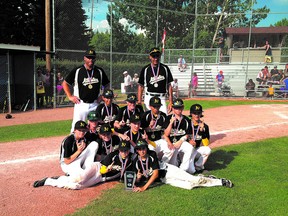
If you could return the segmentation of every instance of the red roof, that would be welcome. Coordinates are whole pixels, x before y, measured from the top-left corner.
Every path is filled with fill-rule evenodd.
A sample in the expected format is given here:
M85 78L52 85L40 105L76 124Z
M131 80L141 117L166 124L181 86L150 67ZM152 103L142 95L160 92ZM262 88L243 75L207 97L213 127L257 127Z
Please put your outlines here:
M282 26L278 27L255 27L251 28L251 33L254 34L279 34L288 33L288 26ZM229 34L234 34L232 35L241 34L249 34L250 30L250 28L248 27L241 27L239 28L225 28L226 33Z

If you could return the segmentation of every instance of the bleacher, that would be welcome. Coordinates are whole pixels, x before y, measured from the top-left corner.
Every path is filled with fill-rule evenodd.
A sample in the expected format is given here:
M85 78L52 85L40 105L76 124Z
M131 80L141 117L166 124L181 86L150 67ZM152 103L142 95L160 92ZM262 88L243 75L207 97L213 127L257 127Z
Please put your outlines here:
M180 92L181 97L188 97L188 85L194 72L197 72L199 86L198 87L197 92L199 96L220 96L218 89L215 79L216 75L218 74L219 70L223 70L225 79L223 83L231 88L231 96L241 97L245 97L246 95L245 85L248 80L252 78L256 85L257 83L256 78L259 71L266 65L268 65L269 71L274 67L273 63L268 64L261 63L255 64L257 63L249 64L250 65L244 64L194 64L193 73L190 64L184 73L178 70L177 64L170 64L168 65L173 75L173 77L178 79L178 84ZM278 67L278 69L284 69L284 64L280 65L275 63ZM260 93L258 96L261 97Z

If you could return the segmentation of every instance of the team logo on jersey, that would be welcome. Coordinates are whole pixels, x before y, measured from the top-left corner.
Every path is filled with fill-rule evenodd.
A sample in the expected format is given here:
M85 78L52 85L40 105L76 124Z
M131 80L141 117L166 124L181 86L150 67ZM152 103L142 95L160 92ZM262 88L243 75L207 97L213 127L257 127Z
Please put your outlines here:
M99 83L99 82L98 78L93 77L90 82L89 78L84 78L82 83L85 87L86 86L90 84L92 84Z
M151 77L149 83L153 85L154 84L163 80L165 80L165 77L161 75L157 76L159 77Z

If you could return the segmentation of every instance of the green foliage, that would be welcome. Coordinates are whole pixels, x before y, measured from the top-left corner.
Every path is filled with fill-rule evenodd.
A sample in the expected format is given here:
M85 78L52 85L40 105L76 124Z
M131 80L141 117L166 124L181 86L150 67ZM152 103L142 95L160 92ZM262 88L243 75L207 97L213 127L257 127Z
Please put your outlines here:
M95 200L86 207L72 215L192 215L235 215L239 216L254 215L286 215L286 200L288 199L287 190L288 167L283 165L287 163L285 152L287 147L286 143L287 137L281 138L271 139L259 142L247 143L240 145L235 145L214 149L208 160L207 168L210 174L220 177L230 178L235 185L232 189L221 187L199 188L190 190L186 190L166 185L157 186L141 193L134 193L130 191L125 191L122 184L118 184L115 188L105 191L101 197Z

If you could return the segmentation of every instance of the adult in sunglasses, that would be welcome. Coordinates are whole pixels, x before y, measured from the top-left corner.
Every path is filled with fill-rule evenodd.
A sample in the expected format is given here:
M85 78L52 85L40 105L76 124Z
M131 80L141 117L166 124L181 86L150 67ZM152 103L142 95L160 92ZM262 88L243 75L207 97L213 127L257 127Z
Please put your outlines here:
M167 92L169 96L168 112L170 112L172 104L173 99L172 94L172 88L171 83L174 80L171 72L168 66L164 64L160 63L161 53L160 49L156 47L150 50L149 55L150 63L144 67L142 69L140 73L138 84L138 103L141 104L142 102L142 96L145 86L144 103L147 110L150 110L149 106L149 102L152 97L156 96L160 98L162 105L160 110L167 114L166 97Z
M71 131L74 131L74 126L77 121L81 120L86 121L87 116L89 112L96 109L98 105L98 98L100 98L100 91L102 86L107 87L110 82L104 70L101 68L95 65L96 54L94 50L90 49L85 52L84 57L84 65L79 66L71 71L64 80L62 85L65 92L70 101L74 103L74 112ZM74 88L73 95L70 89L71 85Z

